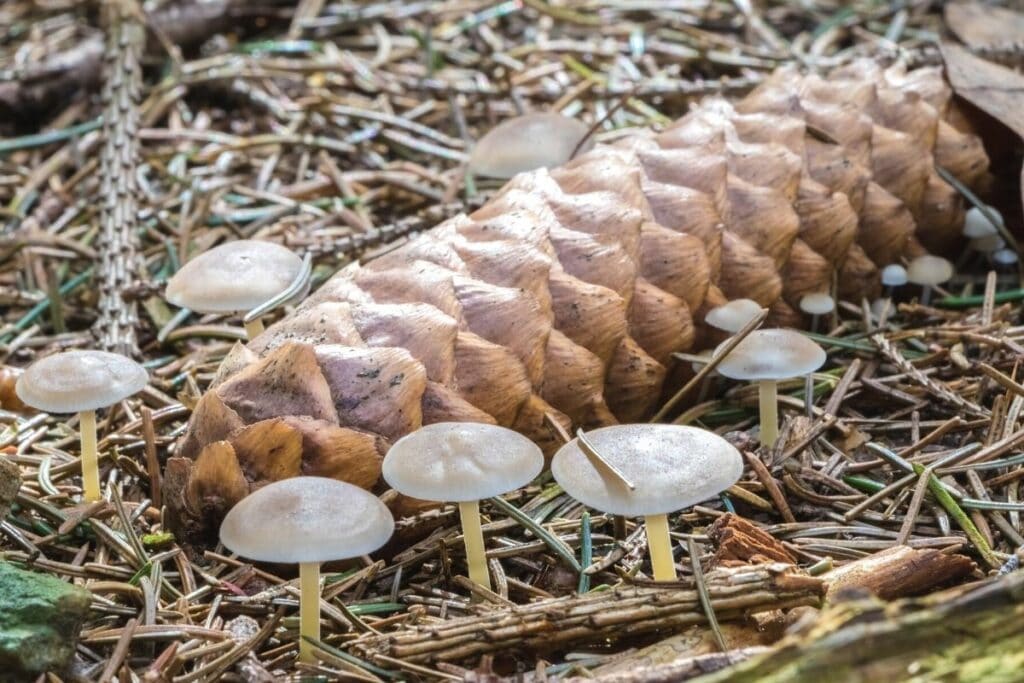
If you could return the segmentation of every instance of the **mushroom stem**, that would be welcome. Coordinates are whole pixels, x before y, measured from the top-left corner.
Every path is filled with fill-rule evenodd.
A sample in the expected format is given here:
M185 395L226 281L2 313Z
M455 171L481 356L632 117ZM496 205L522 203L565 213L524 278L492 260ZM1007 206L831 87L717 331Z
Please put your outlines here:
M673 555L667 513L645 516L645 521L648 540L649 553L655 581L676 581L677 575Z
M80 456L83 482L83 497L85 502L93 502L101 500L100 482L97 451L97 432L95 410L79 412L79 426L81 445L81 452Z
M316 660L313 650L313 645L307 639L320 641L320 565L316 562L305 562L299 564L300 586L300 629L299 660L305 662L312 662Z
M459 509L467 557L467 561L470 579L476 583L490 590L491 584L489 572L486 561L484 541L479 514L479 500L459 502Z
M759 385L760 438L761 444L771 447L776 441L778 434L777 391L777 384L775 380L760 380Z
M922 288L922 293L920 303L922 306L926 306L930 304L932 286L924 285Z
M820 315L818 314L813 314L811 324L811 332L817 334Z
M248 340L252 340L265 330L262 318L257 318L244 324Z

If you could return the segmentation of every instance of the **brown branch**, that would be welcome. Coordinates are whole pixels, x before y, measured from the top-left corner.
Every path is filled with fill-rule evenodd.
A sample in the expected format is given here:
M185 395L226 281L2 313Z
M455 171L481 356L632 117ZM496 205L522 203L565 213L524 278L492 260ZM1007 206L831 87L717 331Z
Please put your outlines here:
M668 585L635 585L602 592L539 601L526 605L495 610L486 614L415 627L398 633L365 635L350 645L357 655L387 667L381 656L417 663L461 660L512 650L537 652L589 644L659 632L671 632L706 621L694 585L685 583ZM716 569L705 577L714 612L720 620L733 620L752 613L818 603L824 589L823 581L806 575L791 565L772 564L753 567Z

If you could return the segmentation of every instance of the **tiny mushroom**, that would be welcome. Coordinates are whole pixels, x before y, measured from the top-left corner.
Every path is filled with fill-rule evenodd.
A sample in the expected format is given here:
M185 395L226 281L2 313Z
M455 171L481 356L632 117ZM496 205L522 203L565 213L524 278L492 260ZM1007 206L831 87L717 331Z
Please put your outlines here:
M443 422L426 426L401 438L389 449L382 466L383 477L392 488L405 495L423 500L458 503L460 512L470 578L476 583L489 589L491 584L485 557L484 543L479 514L479 500L496 496L526 485L543 470L544 458L538 446L521 434L503 427L483 423Z
M730 301L709 311L705 317L705 322L711 326L729 333L735 333L740 331L752 320L762 313L763 307L758 303L750 299L741 298Z
M886 289L886 296L891 297L894 289L902 286L906 284L908 280L907 270L901 264L889 264L882 269L881 274L881 281Z
M275 243L257 240L237 240L222 244L200 254L183 265L168 281L165 296L172 304L202 313L234 313L248 311L263 304L295 286L297 279L303 276L304 261L291 250ZM247 334L250 340L263 331L262 318L257 318L245 324Z
M374 495L354 485L325 477L301 476L273 482L246 496L227 513L220 527L220 539L227 549L257 562L298 563L300 578L300 660L313 661L312 645L306 639L319 640L320 563L357 557L370 553L384 545L393 533L394 521L388 508Z
M566 164L579 146L578 154L587 151L593 144L592 137L580 145L590 128L580 121L551 112L532 112L502 122L485 134L475 145L469 158L469 170L477 175L500 179L508 179L520 173L542 168L550 168Z
M721 375L736 380L755 381L759 382L760 438L761 443L770 447L774 444L778 434L777 395L777 381L806 375L818 369L827 359L823 349L798 331L787 329L763 329L752 332L721 360L718 370ZM724 345L718 346L717 355Z
M835 310L835 301L829 294L819 292L805 295L800 299L799 306L803 312L812 316L811 330L816 332L818 324L819 317L830 313Z
M999 230L997 225L992 223L986 213L977 207L972 207L966 212L965 217L963 231L964 236L972 240L998 234ZM1002 222L1002 217L998 211L992 207L986 207L998 221Z
M1008 269L1016 265L1018 261L1018 254L1012 249L1006 248L1002 248L997 250L992 254L992 258L995 264L999 267Z
M587 439L604 458L635 485L633 491L602 474L587 455L576 438L559 449L552 460L551 470L555 479L567 493L588 506L615 515L645 518L651 562L655 581L670 581L676 578L667 515L717 495L734 484L743 473L743 461L737 449L719 435L696 427L654 424L634 424L600 428L587 432Z
M149 378L147 371L134 360L119 354L95 350L71 350L45 357L32 364L18 379L15 389L18 396L24 403L37 409L53 413L78 413L81 444L81 462L83 481L83 499L88 502L101 500L95 410L112 405L138 392L148 384Z
M941 257L925 254L914 259L909 265L907 272L909 281L922 286L921 305L929 305L932 287L948 281L954 275L954 269L951 262Z

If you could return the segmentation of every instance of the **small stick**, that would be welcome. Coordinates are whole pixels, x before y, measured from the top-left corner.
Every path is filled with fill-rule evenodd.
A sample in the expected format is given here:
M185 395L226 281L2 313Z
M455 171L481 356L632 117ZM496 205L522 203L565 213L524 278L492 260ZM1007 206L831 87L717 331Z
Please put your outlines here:
M582 428L577 428L577 435L578 441L581 447L581 451L585 454L593 466L605 475L609 475L621 485L632 491L637 487L629 480L625 476L621 471L605 459L587 438Z

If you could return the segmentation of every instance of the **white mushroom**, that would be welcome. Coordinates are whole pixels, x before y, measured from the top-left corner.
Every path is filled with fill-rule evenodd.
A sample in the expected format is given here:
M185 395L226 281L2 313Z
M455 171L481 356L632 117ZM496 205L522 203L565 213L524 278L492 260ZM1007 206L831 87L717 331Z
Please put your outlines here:
M748 299L736 299L710 310L705 317L705 322L712 327L731 333L735 333L741 330L748 323L763 312L762 306L755 301Z
M822 348L799 332L787 329L765 329L754 331L739 343L718 365L720 375L739 380L759 382L760 440L763 445L773 446L778 434L777 395L777 381L805 375L819 369L826 359L826 354ZM722 349L724 344L716 348L716 356Z
M394 524L390 511L376 496L348 483L321 477L294 477L266 485L243 499L228 512L220 526L220 538L223 544L237 554L257 561L299 564L300 582L300 658L304 661L313 661L312 645L306 639L320 640L319 607L319 567L322 562L362 556L380 548L392 535Z
M962 231L964 236L972 240L992 235L998 234L999 230L997 225L993 224L986 214L986 213L977 207L971 207L965 214L964 226ZM985 207L1002 223L1002 217L998 211L992 207Z
M172 304L202 313L229 313L247 311L267 302L290 288L303 271L303 260L287 248L270 242L255 240L238 240L225 243L200 254L183 265L168 282L165 295ZM245 325L247 333L251 340L264 330L262 320L257 319Z
M800 299L799 306L803 312L812 316L811 331L817 331L818 321L820 316L829 314L835 310L835 301L829 294L820 292L805 295Z
M581 147L580 142L589 131L589 127L580 121L551 112L533 112L505 120L486 133L475 145L469 158L469 170L477 175L501 179L508 179L520 173L543 168L551 168L562 165L569 161L574 151L580 145L579 154L588 150L594 145L591 137Z
M527 484L539 474L545 464L542 452L532 441L510 429L482 423L445 422L428 425L399 439L389 450L383 462L382 475L389 485L404 495L431 501L457 502L459 506L470 578L488 589L491 585L484 552L484 543L479 514L479 500L499 495Z
M709 431L687 426L635 424L601 428L587 432L587 439L609 464L619 470L635 487L633 491L603 474L593 463L576 438L558 450L552 461L551 470L557 482L572 496L590 507L616 515L645 517L653 573L656 580L674 580L676 576L668 525L667 514L693 505L716 495L733 485L743 473L743 463L739 452L724 439Z
M114 404L138 392L148 384L149 378L147 371L134 360L118 354L95 350L72 350L45 357L32 364L19 378L15 387L18 397L26 404L40 410L55 413L79 413L83 497L88 502L101 500L97 448L96 419L95 411Z
M921 304L926 306L930 302L931 288L943 283L952 278L954 271L952 263L941 257L927 254L915 258L910 264L907 271L909 281L922 286Z

